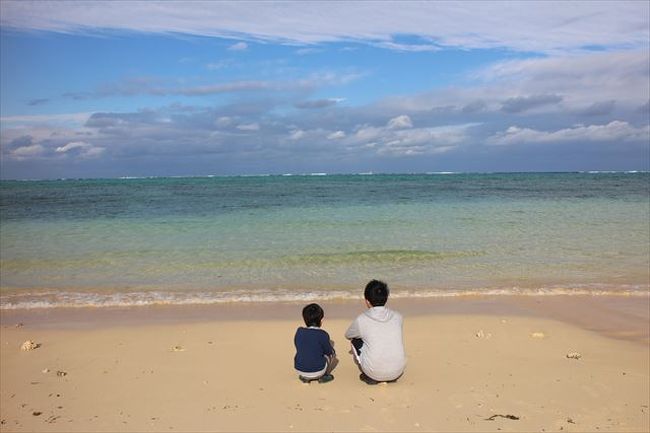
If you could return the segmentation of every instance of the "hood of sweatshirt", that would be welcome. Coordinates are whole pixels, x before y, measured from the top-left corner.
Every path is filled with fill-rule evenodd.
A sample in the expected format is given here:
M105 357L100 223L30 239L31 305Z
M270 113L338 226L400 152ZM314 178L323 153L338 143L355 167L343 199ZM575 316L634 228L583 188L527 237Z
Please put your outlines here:
M380 322L385 322L390 320L394 315L393 311L388 308L384 306L377 307L373 307L366 310L364 314L371 319Z

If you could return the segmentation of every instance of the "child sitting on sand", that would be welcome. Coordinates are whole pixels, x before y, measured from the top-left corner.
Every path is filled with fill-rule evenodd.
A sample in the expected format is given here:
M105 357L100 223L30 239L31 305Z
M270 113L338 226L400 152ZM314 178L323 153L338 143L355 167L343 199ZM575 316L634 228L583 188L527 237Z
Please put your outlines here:
M402 316L397 312L385 307L389 294L388 286L383 281L373 280L366 285L364 293L367 310L355 319L346 332L345 337L351 341L354 358L361 371L360 379L369 384L376 384L380 382L395 382L403 373L406 363L402 332L403 322Z
M324 315L323 309L318 304L312 303L303 308L302 314L306 327L299 327L296 332L294 339L294 343L296 348L296 354L294 358L294 366L298 373L300 380L306 384L315 379L320 383L327 383L335 378L330 372L336 367L337 361L328 332L320 329Z

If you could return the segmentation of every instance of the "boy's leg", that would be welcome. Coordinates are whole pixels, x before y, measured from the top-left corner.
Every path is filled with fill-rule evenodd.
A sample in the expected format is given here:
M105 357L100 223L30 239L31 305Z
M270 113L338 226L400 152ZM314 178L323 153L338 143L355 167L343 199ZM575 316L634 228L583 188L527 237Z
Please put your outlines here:
M338 360L334 354L330 355L324 355L326 362L324 373L318 379L318 383L326 383L331 381L335 378L331 373L333 369L337 366Z
M366 383L370 385L375 385L381 383L373 379L366 374L363 370L361 366L360 359L361 350L363 346L363 340L359 338L351 339L351 343L354 357L358 366L361 371L359 378Z
M323 370L316 372L302 372L298 371L299 378L302 382L307 383L311 381L318 380L322 377L327 374L326 372L327 364L326 366Z
M354 338L350 340L354 351L357 358L360 356L362 347L363 345L363 340L360 338Z
M309 373L301 372L299 370L299 379L304 383L308 383L315 380L319 381L321 383L325 383L330 381L335 378L330 374L338 364L338 360L334 354L332 355L324 355L326 365L324 369L318 372Z
M335 354L333 354L328 356L328 355L325 356L326 360L326 370L325 375L331 374L331 372L335 369L339 362Z

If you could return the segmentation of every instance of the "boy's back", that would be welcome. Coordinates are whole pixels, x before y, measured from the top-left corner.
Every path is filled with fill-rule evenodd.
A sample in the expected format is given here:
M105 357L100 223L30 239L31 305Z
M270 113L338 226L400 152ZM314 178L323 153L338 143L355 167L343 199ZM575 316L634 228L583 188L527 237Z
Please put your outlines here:
M330 338L328 333L320 328L312 327L301 327L297 329L294 339L294 343L297 350L294 359L294 367L298 370L304 372L315 372L321 370L325 367L324 355L333 355L333 349L330 342Z
M367 310L356 318L346 332L346 338L350 339L359 338L363 340L363 348L359 357L360 366L367 375L377 381L387 381L394 380L402 374L406 365L406 359L402 335L403 321L401 314L384 306L375 306Z

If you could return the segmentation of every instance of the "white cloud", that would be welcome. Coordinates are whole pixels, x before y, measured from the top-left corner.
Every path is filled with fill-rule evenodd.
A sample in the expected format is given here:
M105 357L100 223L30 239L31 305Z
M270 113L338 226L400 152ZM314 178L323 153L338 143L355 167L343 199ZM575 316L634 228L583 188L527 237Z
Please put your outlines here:
M622 47L647 47L649 36L649 3L644 1L617 2L595 1L551 3L547 2L415 2L345 2L333 7L327 2L203 2L200 7L193 7L184 2L156 2L132 1L125 4L110 2L78 2L74 1L32 2L2 1L0 25L5 28L54 31L64 33L97 31L111 29L143 32L174 33L291 43L310 44L335 41L363 41L397 50L419 50L430 49L426 41L435 41L437 47L490 48L506 48L518 51L553 52L582 49L587 46ZM392 35L419 35L417 42L405 41ZM243 47L244 41L232 45Z
M300 48L295 51L296 54L302 56L306 55L319 53L323 51L322 49L314 48Z
M338 140L342 139L346 137L346 135L344 131L339 130L337 131L332 133L327 136L328 139L331 140Z
M44 154L46 150L42 145L38 144L33 145L18 147L9 154L15 159L22 160L40 156Z
M647 49L612 52L603 52L556 57L540 58L499 62L479 72L475 78L484 80L484 84L491 84L496 87L507 87L510 91L504 96L515 97L523 95L534 95L551 94L563 96L563 103L578 106L605 100L612 100L629 102L646 101L649 96L650 53Z
M66 144L55 149L56 152L66 154L72 151L79 151L78 156L82 158L93 158L101 156L104 152L106 148L100 147L96 147L89 143L81 141L77 141L73 142L70 142Z
M635 109L648 101L650 94L650 53L647 49L630 51L585 53L555 57L534 58L523 60L502 61L468 75L466 85L441 88L412 95L387 98L377 104L383 109L393 112L428 111L442 109L448 113L470 114L507 111L511 107L513 114L533 111L537 114L544 113L584 113L587 107L602 106L604 100L617 109Z
M413 145L405 146L396 141L387 144L383 147L379 149L377 153L380 155L389 156L410 156L433 155L446 153L456 148L458 146L439 146L437 147L421 145Z
M442 49L440 47L432 44L405 44L386 41L375 44L377 47L385 48L396 51L411 52L428 52L439 51Z
M491 145L506 145L536 143L552 143L575 142L583 141L590 142L598 142L643 141L647 142L650 138L650 126L646 126L637 128L624 121L614 121L603 125L591 125L587 126L581 125L548 132L514 126L509 127L506 131L500 132L488 138L487 143Z
M294 130L290 132L289 139L292 140L299 140L305 136L305 131L298 129L299 130Z
M239 42L232 45L228 48L228 50L233 51L244 51L248 49L248 44L245 42Z
M93 113L87 112L82 112L78 113L66 113L56 114L34 115L26 115L4 116L0 117L0 122L3 127L12 126L42 124L73 124L80 125L86 122Z
M40 120L33 122L31 120L25 123L19 122L11 126L3 122L0 131L0 144L3 153L20 146L15 145L16 140L20 141L21 137L29 137L31 144L43 143L48 142L61 144L73 141L78 141L82 138L87 139L96 137L98 132L91 128L87 128L81 123L64 121L60 122L54 120L50 122L44 122ZM43 118L50 116L33 116Z
M401 156L431 155L449 152L468 141L468 130L479 124L473 123L431 127L396 129L391 127L391 121L384 127L374 127L366 125L358 127L356 132L349 140L350 144L371 149L380 155L389 156ZM406 123L402 118L402 124Z
M222 117L218 117L215 121L215 124L217 127L224 128L231 126L233 124L233 120L231 117L225 116L220 116Z
M378 153L383 155L408 156L445 153L451 151L459 145L466 141L467 137L466 129L471 125L455 125L448 126L412 129L397 131L393 134L387 134L384 138L383 146L379 149Z
M383 129L381 128L365 125L363 125L359 127L358 126L355 136L356 139L362 141L371 141L379 137L382 133Z
M304 109L318 109L333 106L341 102L345 101L345 98L325 98L327 99L322 99L301 101L293 105L297 108Z
M390 119L386 126L390 129L412 128L413 126L412 122L409 116L405 115L401 115L394 118Z
M71 142L66 144L66 145L59 147L56 148L56 152L63 153L67 152L74 149L84 149L89 148L92 146L86 142L82 142L78 141L80 142Z

